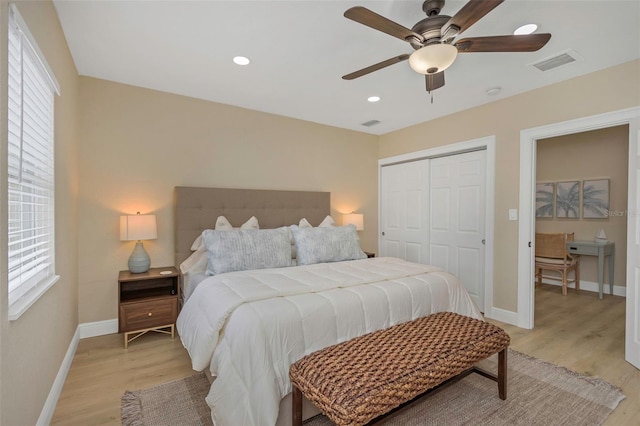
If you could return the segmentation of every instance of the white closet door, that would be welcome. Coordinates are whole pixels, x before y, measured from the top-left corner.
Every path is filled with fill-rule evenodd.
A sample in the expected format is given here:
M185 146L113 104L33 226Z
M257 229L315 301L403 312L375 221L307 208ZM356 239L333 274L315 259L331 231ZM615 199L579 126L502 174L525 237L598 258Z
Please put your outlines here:
M485 217L486 151L477 151L432 159L430 166L430 221L429 225L431 264L438 266L457 276L462 282L479 308L484 312Z
M381 222L380 255L396 257L418 263L429 264L428 196L429 160L420 160L394 165L381 167Z
M628 236L627 247L627 280L625 358L631 364L640 369L640 193L640 119L636 118L629 123L629 176L628 201L627 232Z

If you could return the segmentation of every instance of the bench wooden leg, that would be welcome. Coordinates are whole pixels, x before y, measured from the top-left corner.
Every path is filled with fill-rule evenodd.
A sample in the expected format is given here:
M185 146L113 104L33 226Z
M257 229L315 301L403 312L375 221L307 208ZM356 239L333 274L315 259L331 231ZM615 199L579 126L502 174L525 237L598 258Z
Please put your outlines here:
M302 416L302 394L300 390L293 384L292 395L292 426L302 426L303 421Z
M506 400L507 396L507 348L506 348L499 352L498 359L498 384L499 396L501 400Z

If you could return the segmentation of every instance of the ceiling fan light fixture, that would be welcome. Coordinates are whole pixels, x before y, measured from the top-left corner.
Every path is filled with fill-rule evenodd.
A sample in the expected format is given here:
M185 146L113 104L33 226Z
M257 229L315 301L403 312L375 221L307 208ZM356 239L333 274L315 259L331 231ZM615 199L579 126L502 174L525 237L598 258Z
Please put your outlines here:
M250 63L250 59L246 57L242 56L236 56L233 58L233 62L238 65L244 66L249 64Z
M536 24L531 23L520 26L512 33L515 35L526 35L531 34L536 31L538 27Z
M443 43L441 44L431 44L423 47L413 52L409 58L409 62L412 69L416 72L422 74L434 74L445 70L455 61L458 51L456 47L449 44Z

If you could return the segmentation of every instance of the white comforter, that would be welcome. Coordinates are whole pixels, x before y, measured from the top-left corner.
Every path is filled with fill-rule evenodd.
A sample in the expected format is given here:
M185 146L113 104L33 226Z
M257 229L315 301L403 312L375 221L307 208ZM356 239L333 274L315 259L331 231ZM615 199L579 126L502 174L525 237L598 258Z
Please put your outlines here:
M280 400L292 390L288 375L290 365L305 355L327 346L370 332L441 311L451 311L480 319L482 315L456 277L433 266L410 263L396 258L373 258L360 260L283 268L235 272L209 277L201 283L184 305L177 321L179 334L192 359L193 369L200 371L209 366L215 378L207 398L215 425L274 425L277 419Z

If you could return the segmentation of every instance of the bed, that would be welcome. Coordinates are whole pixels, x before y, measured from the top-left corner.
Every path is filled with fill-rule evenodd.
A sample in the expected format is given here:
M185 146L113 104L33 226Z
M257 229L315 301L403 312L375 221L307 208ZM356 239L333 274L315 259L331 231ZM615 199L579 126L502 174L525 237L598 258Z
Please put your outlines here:
M480 319L481 314L456 277L430 265L415 264L395 258L368 258L360 249L355 227L331 226L330 194L325 192L286 191L176 187L175 194L176 264L183 266L184 301L177 323L178 332L191 357L193 368L199 371L209 371L214 380L207 398L215 425L284 425L290 422L290 383L288 377L289 366L303 356L322 348L370 332L441 311L450 311ZM315 414L310 406L305 406L304 417Z

